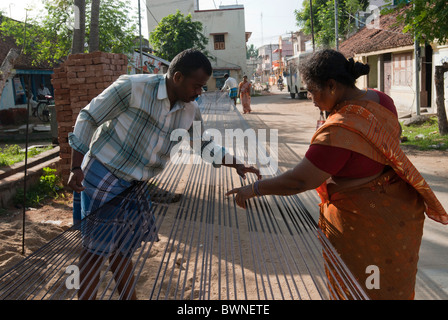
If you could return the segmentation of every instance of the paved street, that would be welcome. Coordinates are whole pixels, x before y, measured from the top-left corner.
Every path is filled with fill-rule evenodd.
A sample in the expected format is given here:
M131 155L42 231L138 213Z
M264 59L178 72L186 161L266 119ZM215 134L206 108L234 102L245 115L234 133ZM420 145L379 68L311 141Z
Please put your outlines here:
M279 141L279 167L282 171L292 168L304 155L308 147L311 138L315 130L316 121L319 117L319 111L307 100L291 99L286 91L280 92L274 89L273 95L257 97L252 98L252 113L243 115L252 128L278 129ZM426 218L423 239L420 252L419 269L417 278L416 299L448 299L448 226L444 226ZM448 178L446 169L448 165L448 152L433 152L426 154L411 152L408 156L430 185L445 208L448 209ZM319 199L315 191L310 191L300 196L309 211L317 220ZM242 113L242 105L237 105L238 110Z

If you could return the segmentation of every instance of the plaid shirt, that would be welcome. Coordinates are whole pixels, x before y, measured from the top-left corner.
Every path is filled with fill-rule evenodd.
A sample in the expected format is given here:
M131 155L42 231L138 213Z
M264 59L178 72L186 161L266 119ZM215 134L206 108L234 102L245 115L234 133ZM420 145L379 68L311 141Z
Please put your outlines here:
M138 180L147 180L161 172L170 158L170 150L179 142L170 140L171 133L176 129L182 129L189 130L190 137L193 137L193 121L201 121L201 138L203 131L203 123L197 102L184 102L178 101L171 110L167 93L165 76L159 75L123 75L102 93L90 102L79 114L73 132L69 134L69 142L71 147L85 155L85 164L90 157L95 157L116 176L127 181ZM215 149L225 153L225 149L211 141L201 142L201 154L213 155Z

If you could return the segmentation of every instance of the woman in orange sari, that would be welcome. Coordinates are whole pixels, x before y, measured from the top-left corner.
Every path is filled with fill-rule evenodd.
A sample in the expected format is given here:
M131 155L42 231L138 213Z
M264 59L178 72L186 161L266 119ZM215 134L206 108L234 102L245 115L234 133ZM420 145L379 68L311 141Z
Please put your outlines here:
M327 120L315 133L305 157L295 168L275 177L258 181L254 184L231 190L226 195L236 194L235 198L237 205L246 208L245 201L255 196L266 195L291 195L315 188L321 198L319 228L331 243L370 299L413 299L421 239L423 232L424 214L440 223L448 224L448 215L426 182L400 148L399 143L401 130L393 100L384 93L371 89L361 90L355 86L356 78L369 73L369 66L346 58L339 52L332 50L321 50L310 56L300 67L300 72L306 84L313 103L322 111L330 113ZM351 297L329 267L327 273L332 298L342 299ZM371 265L379 271L379 287L367 285Z
M240 97L243 108L243 112L244 114L249 113L252 111L250 106L251 102L251 94L250 96L251 88L251 82L249 82L247 76L243 76L243 82L242 80L239 84L238 91L238 96Z

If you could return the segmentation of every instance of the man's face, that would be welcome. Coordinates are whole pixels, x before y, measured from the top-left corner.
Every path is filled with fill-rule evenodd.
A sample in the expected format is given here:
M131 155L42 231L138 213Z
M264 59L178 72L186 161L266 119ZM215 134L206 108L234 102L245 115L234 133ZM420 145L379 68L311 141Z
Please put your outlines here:
M175 92L178 100L186 102L190 102L195 100L202 92L202 87L205 86L210 76L206 74L204 70L200 68L187 77L180 72L176 72L174 76Z

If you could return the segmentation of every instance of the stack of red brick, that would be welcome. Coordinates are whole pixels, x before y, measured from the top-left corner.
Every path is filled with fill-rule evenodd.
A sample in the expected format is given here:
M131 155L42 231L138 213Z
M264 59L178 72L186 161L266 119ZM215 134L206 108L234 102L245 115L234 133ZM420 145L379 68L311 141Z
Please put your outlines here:
M71 159L71 149L68 142L68 133L73 131L73 127L80 110L86 106L90 101L98 95L121 75L127 73L127 57L122 54L117 54L101 52L93 52L93 53L69 55L67 61L60 67L54 70L52 78L58 126L58 138L60 149L60 160L58 166L59 171L65 184L67 180L70 172Z

